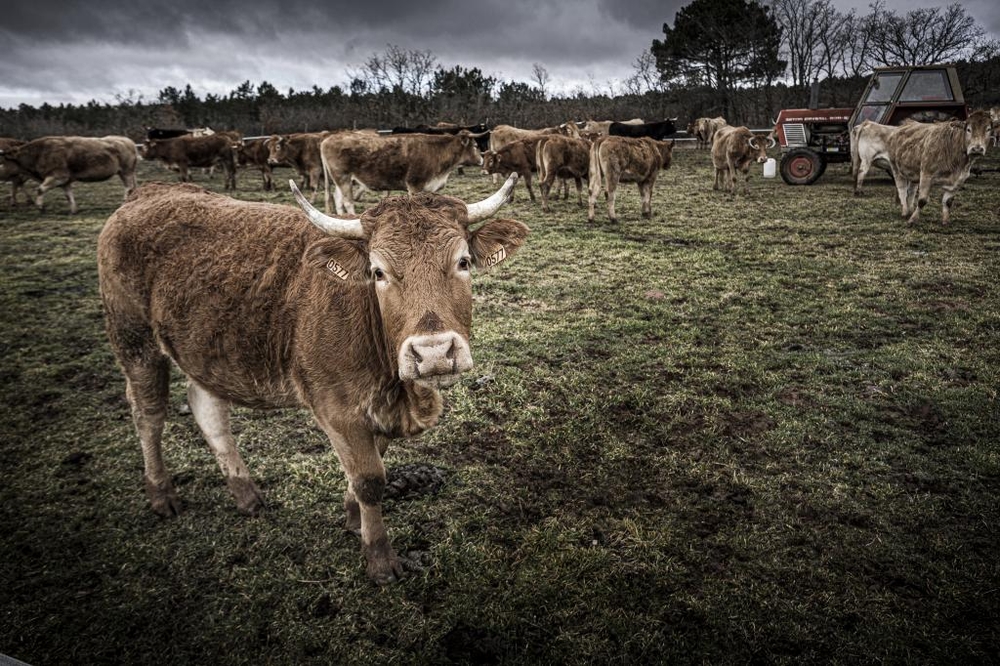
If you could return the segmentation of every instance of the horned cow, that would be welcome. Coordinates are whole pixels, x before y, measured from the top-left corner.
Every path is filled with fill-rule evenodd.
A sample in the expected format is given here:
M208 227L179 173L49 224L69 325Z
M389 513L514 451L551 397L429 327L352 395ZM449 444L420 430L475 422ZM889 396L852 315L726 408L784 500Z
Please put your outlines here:
M755 162L762 164L767 161L766 145L761 137L757 137L745 126L735 127L727 125L716 132L712 146L712 159L715 172L714 190L723 189L735 196L737 187L736 182L736 174L741 171L744 175L743 190L745 195L749 194L750 165Z
M153 510L166 518L180 513L183 507L161 454L161 439L168 406L171 362L188 377L188 401L241 512L256 515L265 503L235 445L228 418L231 404L262 408L308 407L334 447L349 482L344 497L347 529L360 533L369 578L379 583L391 582L402 573L401 563L390 544L380 509L387 478L382 459L389 438L413 436L435 425L443 413L441 391L474 367L469 344L472 309L472 268L487 269L516 253L530 231L516 220L490 219L508 199L514 176L496 194L477 204L428 193L387 198L355 220L336 219L318 212L291 186L304 212L290 206L240 201L188 184L145 183L108 220L99 236L97 254L99 281L109 341L126 380L126 392L143 451L145 488Z
M918 222L921 209L926 205L932 185L939 184L943 187L941 224L949 224L951 202L956 192L970 175L973 162L986 153L992 130L991 118L986 111L972 112L967 119L938 123L911 123L902 125L888 137L887 145L903 217L911 224Z

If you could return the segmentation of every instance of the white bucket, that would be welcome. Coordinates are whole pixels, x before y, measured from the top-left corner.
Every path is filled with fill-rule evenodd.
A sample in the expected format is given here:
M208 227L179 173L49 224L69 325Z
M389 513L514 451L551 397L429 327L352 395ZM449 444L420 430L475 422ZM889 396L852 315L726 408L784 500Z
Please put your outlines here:
M774 178L776 175L776 160L773 158L768 158L766 162L763 165L763 178Z

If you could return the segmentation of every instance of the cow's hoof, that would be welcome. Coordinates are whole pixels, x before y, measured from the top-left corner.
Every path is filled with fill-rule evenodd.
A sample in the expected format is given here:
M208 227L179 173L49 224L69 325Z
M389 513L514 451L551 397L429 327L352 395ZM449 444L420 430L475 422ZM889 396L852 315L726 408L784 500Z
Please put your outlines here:
M403 576L404 570L402 563L387 542L383 541L363 549L367 562L367 576L378 585L387 585L395 582Z
M175 517L181 514L183 510L183 505L171 482L155 483L146 477L145 482L146 495L149 499L153 511L158 515L165 518L170 518Z
M264 507L263 496L252 480L241 477L229 477L227 480L227 485L236 502L237 508L239 512L245 515L254 516L258 515Z

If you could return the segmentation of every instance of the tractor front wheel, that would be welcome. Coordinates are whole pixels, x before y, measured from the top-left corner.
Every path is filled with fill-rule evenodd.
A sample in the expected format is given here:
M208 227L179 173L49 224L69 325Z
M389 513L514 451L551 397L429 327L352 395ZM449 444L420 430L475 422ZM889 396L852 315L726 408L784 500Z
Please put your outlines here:
M787 152L782 158L780 165L780 172L783 180L790 185L808 185L813 183L825 172L826 162L821 155L807 148L796 148Z

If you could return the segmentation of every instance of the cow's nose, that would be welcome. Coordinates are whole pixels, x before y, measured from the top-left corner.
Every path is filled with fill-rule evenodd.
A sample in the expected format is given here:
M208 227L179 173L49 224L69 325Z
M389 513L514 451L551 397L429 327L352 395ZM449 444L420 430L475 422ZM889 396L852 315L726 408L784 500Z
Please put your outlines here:
M398 360L400 380L409 380L434 388L444 388L455 383L460 375L474 367L468 343L464 337L452 331L427 335L411 336L405 340L400 349Z
M969 150L969 154L975 154L986 155L986 149L985 145L974 145L976 146L971 146Z

